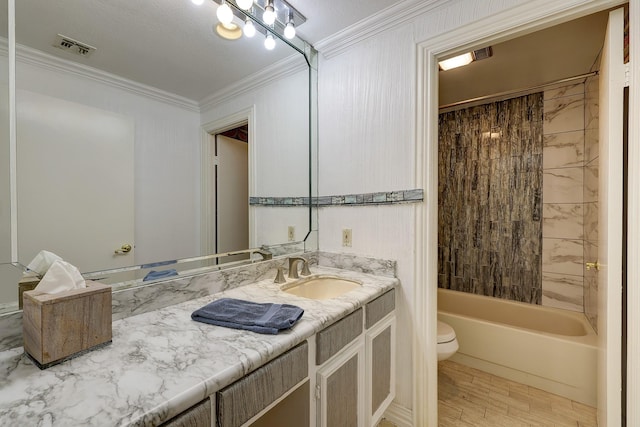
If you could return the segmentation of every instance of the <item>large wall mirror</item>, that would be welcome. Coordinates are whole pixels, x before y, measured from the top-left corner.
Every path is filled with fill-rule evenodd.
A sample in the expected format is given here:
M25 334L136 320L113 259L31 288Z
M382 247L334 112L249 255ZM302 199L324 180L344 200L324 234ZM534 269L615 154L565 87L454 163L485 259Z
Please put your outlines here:
M42 250L52 251L84 272L121 269L129 273L122 278L140 281L147 271L138 267L196 258L198 268L248 258L250 253L224 259L210 254L269 247L273 253L304 249L303 242L311 230L312 146L313 102L315 98L315 70L312 63L313 50L298 38L288 43L278 39L273 50L264 49L264 35L227 40L216 34L216 3L209 0L198 6L190 0L60 0L51 2L20 0L15 4L16 70L16 148L17 262L24 267ZM8 144L2 134L0 171L2 256L5 263L10 257L11 247L5 247L5 234L11 232L11 220L5 213L5 193L10 192L7 157ZM0 283L0 304L17 300L17 284L5 281ZM8 86L4 74L0 77L0 94L4 103ZM6 9L0 35L6 40ZM7 54L0 58L4 73ZM3 125L9 110L3 105Z

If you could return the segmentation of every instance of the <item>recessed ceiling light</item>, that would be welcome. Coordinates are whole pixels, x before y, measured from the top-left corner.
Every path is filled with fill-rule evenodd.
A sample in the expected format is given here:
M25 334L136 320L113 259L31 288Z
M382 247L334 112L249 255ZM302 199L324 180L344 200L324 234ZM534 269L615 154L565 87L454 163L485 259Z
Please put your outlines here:
M440 68L445 71L451 69L467 65L471 63L474 59L472 54L473 53L469 52L464 54L456 56L440 62L439 63Z
M215 33L221 37L228 40L236 40L242 37L243 32L239 25L233 22L228 24L218 23L215 27Z

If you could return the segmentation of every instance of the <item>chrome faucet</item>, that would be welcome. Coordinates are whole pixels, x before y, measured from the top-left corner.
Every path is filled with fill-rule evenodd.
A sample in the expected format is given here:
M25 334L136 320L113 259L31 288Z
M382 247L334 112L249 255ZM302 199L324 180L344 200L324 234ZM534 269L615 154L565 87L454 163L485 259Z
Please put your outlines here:
M289 260L289 268L288 277L294 279L299 278L298 269L298 263L302 262L303 264L302 270L299 274L303 276L308 276L312 274L309 269L308 262L305 258L301 257L291 257L287 260Z

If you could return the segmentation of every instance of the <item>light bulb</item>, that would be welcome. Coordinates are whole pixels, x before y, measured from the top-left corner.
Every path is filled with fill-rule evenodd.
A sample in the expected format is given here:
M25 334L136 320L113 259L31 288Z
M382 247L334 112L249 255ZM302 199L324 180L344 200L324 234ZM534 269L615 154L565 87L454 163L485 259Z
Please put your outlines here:
M191 0L194 5L198 5L198 6L203 4L204 2L204 0Z
M233 18L233 13L231 9L227 3L223 1L218 7L216 13L218 19L221 23L225 24L229 24L232 22Z
M256 29L251 19L247 18L247 19L244 26L243 31L246 37L250 38L256 35Z
M272 50L275 48L276 42L272 34L270 33L268 33L265 39L264 44L264 45L267 50Z
M265 24L269 25L273 25L276 19L276 14L272 2L269 2L265 7L265 9L263 15L263 20Z
M250 10L253 5L253 0L236 0L236 4L239 5L237 6L244 10Z
M472 62L474 58L470 52L439 62L439 66L444 71L462 66L468 65Z
M291 21L289 21L286 25L284 29L284 34L287 39L292 39L295 37L296 33L295 27Z

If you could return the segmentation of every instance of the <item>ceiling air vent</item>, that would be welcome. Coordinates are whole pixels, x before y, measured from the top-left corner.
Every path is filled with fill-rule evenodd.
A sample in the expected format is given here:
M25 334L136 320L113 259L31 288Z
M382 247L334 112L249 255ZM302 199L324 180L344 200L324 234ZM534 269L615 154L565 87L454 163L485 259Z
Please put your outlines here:
M484 48L473 51L473 56L475 61L486 59L492 56L492 50L491 46L489 46Z
M69 37L59 34L57 34L54 46L58 48L75 54L80 56L87 57L91 55L96 49L96 48L85 43L80 42Z

